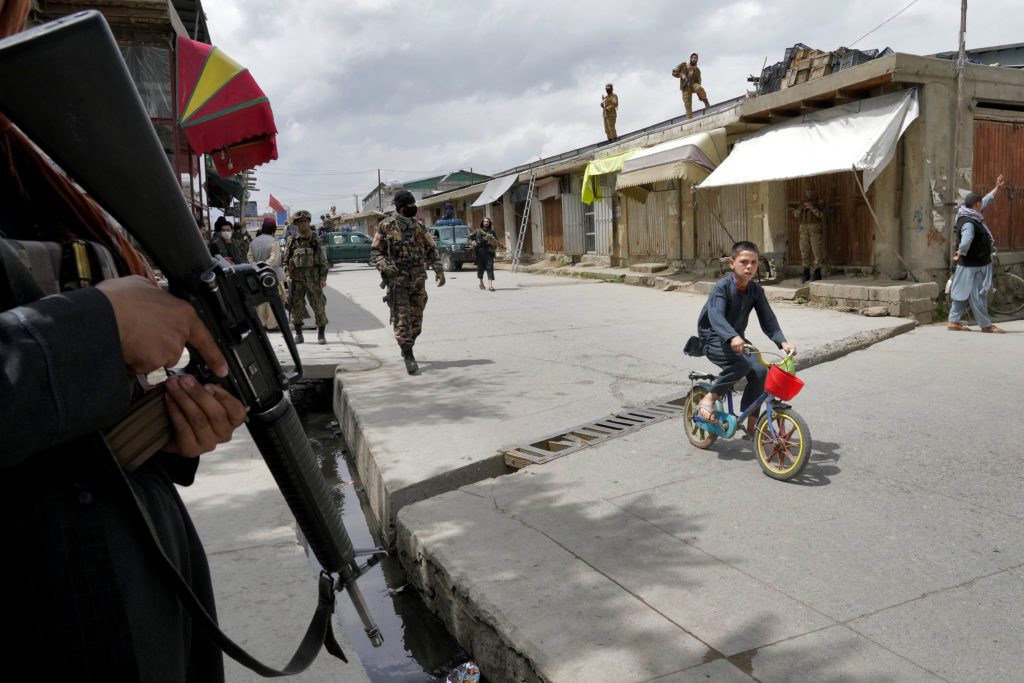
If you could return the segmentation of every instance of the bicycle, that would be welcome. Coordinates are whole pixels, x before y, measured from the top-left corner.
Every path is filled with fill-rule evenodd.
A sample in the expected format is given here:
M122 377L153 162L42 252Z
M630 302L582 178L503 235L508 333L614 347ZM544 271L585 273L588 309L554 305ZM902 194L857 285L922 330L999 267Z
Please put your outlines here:
M994 256L993 261L993 274L992 285L988 297L989 311L998 315L1010 316L1024 309L1024 279L1008 270L1000 270L998 258Z
M765 409L755 424L753 439L758 460L764 474L774 479L787 481L800 475L809 461L812 448L812 437L806 421L786 403L798 394L805 384L793 374L794 364L791 352L786 354L767 353L782 360L775 362L766 362L764 353L747 344L744 351L757 354L759 362L769 367L764 393L739 415L735 415L732 392L716 401L715 421L709 422L699 416L698 405L711 388L711 384L717 375L690 371L691 389L684 398L684 424L688 440L696 447L707 450L719 438L730 438L735 435L739 425L763 405Z

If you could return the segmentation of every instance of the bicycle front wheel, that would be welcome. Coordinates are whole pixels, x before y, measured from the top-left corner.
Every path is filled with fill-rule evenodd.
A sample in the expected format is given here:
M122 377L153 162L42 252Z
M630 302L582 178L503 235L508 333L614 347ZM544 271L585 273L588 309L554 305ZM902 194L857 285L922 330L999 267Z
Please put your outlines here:
M810 430L801 416L790 409L772 411L772 422L776 436L772 437L767 413L762 414L756 424L754 440L759 463L763 471L767 476L783 481L791 479L799 475L809 462L812 446Z
M1024 279L1012 273L1006 272L998 272L993 275L992 289L989 296L989 311L999 315L1012 315L1024 309Z

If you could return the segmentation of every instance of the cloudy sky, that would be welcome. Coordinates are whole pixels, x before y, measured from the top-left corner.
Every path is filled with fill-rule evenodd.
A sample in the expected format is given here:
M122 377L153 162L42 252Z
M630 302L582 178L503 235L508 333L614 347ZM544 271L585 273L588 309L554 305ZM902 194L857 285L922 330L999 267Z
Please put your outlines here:
M305 208L318 217L334 203L342 213L354 210L354 193L362 197L375 187L378 167L385 181L408 180L462 168L493 174L513 166L597 142L604 137L599 103L605 82L612 81L620 98L618 129L620 134L677 116L683 111L677 84L669 72L692 51L700 52L704 84L712 103L744 94L747 76L782 58L785 47L801 42L824 51L850 45L905 7L911 0L858 0L854 2L791 0L585 0L206 0L204 4L214 45L249 68L270 99L278 127L279 160L257 168L259 207L265 211L270 193L294 210ZM861 49L892 47L896 51L920 54L956 49L960 15L959 0L917 0L907 10L854 45ZM1023 0L972 0L969 4L967 48L1019 42Z

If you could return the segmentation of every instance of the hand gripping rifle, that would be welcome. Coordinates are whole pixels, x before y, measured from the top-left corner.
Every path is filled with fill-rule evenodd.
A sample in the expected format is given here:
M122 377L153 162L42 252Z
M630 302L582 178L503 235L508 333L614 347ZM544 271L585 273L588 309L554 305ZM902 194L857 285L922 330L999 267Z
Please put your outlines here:
M214 336L231 369L226 380L216 379L195 351L187 370L204 382L219 381L247 406L250 432L321 567L318 612L295 656L282 672L259 663L223 635L201 607L177 590L195 623L229 655L266 677L296 673L309 666L324 644L333 655L345 659L330 630L336 591L346 590L374 646L383 641L355 581L379 558L371 550L369 563L361 567L286 390L289 384L301 377L301 362L286 323L282 328L296 371L284 374L254 308L268 302L279 322L286 321L273 268L248 264L230 265L221 257L212 257L201 237L161 143L139 97L109 27L101 14L88 10L0 40L0 110L135 237L169 280L171 293L191 303Z

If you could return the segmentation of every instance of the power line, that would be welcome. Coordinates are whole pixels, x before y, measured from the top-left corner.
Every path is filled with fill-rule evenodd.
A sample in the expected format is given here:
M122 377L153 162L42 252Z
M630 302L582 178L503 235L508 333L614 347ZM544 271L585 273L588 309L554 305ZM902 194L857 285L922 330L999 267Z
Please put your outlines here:
M301 171L286 169L282 171L259 171L259 174L276 175L310 176L317 175L355 175L371 173L376 173L378 169L357 170L349 171ZM390 173L401 173L442 175L449 171L430 171L408 170L386 169L379 169L380 171Z
M890 22L899 16L920 0L913 0L896 13L874 28L872 29L849 45L848 47L852 47L865 38Z
M352 193L341 192L333 193L314 193L290 188L263 180L259 181L269 186L296 193L316 197L333 198L342 197Z

